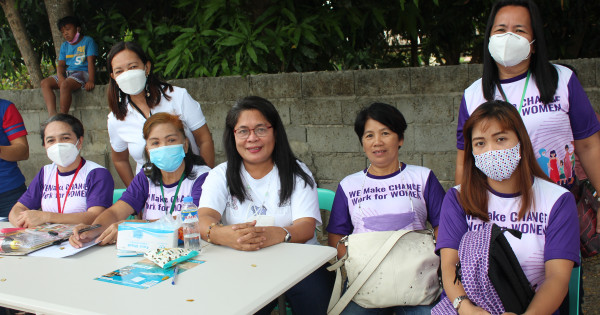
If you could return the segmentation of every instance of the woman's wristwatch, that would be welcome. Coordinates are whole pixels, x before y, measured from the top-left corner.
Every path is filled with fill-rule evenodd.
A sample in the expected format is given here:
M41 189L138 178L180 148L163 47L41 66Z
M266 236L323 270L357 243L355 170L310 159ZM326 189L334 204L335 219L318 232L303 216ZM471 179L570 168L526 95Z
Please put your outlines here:
M455 309L457 312L460 306L462 301L469 298L467 297L469 296L463 295L462 296L458 296L458 297L454 299L453 304L454 309Z

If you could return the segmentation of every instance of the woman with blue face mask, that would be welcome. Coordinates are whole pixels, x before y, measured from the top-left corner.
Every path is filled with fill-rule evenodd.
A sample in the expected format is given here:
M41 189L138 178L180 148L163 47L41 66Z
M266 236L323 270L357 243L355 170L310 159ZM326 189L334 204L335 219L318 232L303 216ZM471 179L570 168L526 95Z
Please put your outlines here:
M495 100L503 100L513 105L518 111L526 127L532 142L536 160L541 163L546 163L540 152L556 152L558 161L570 160L573 153L577 154L586 173L596 190L600 190L600 166L597 162L600 158L600 126L590 102L575 73L570 68L549 63L545 40L543 22L538 8L532 0L500 0L494 4L486 27L483 56L483 76L465 90L459 110L457 133L457 155L455 180L457 184L463 181L463 167L465 142L470 140L464 138L463 131L465 122L483 102ZM552 176L548 165L540 165L551 179L569 190L576 181L574 172L569 171L576 166L574 164L565 173L565 177L562 181L558 175Z
M133 179L131 183L120 199L93 222L93 224L101 224L100 228L80 234L76 231L87 226L81 225L76 227L70 241L73 246L80 247L83 243L95 240L102 245L116 243L117 233L118 224L124 221L129 215L135 215L144 222L154 221L166 215L178 216L182 207L184 197L191 196L197 206L202 190L202 185L210 169L201 157L193 153L189 148L189 141L185 136L183 123L177 116L166 113L157 113L148 118L143 127L143 135L146 142L146 146L144 154L147 162L142 169Z

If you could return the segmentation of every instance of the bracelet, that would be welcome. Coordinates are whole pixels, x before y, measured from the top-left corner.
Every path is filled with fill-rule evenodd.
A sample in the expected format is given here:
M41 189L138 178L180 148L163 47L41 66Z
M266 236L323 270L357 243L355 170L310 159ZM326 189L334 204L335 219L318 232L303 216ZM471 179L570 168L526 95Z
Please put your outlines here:
M207 235L207 241L208 243L212 243L210 238L210 234L213 227L218 225L218 226L222 227L224 225L220 223L217 223L219 224L213 222L208 228Z

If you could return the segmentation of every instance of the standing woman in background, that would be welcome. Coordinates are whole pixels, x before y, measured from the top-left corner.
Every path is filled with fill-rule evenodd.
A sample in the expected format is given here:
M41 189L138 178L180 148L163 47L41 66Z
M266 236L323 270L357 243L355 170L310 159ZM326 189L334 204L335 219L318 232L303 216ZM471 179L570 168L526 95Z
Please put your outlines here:
M541 166L555 183L561 183L558 169L559 161L567 159L565 146L574 147L584 169L596 190L600 192L600 124L597 120L590 102L577 77L569 68L549 63L540 11L532 0L501 0L494 4L486 27L483 76L465 90L459 111L459 120L457 130L457 156L455 180L458 185L463 178L464 145L463 128L466 121L480 104L493 100L504 100L516 107L527 129L537 159L541 162L546 160L540 153L548 152L551 164ZM575 178L564 178L565 187L569 189ZM565 175L574 176L573 172L565 172Z
M119 42L112 47L108 55L107 64L110 75L110 81L108 89L108 101L111 112L108 116L108 130L112 149L111 156L116 170L125 185L129 186L134 176L129 161L129 155L137 162L136 174L140 171L144 161L143 154L146 143L142 134L142 129L145 122L153 113L164 112L180 116L184 124L186 137L190 140L190 145L192 152L201 156L210 167L214 167L214 144L199 103L194 100L184 88L175 87L159 79L152 71L152 64L149 58L137 43L129 42Z

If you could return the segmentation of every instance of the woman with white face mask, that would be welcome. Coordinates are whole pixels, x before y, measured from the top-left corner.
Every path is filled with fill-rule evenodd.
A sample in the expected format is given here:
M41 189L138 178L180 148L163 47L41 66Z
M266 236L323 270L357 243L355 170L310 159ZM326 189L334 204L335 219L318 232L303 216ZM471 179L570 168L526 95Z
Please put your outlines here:
M185 133L190 142L190 148L196 154L202 156L209 166L214 166L214 144L199 103L194 100L184 88L175 87L161 80L153 73L152 64L148 56L135 42L121 42L114 45L108 54L107 65L110 76L108 91L108 101L111 112L108 116L108 130L112 149L111 156L116 170L125 185L129 186L135 174L139 173L144 162L143 154L146 144L142 136L142 128L146 120L156 113L165 112L177 115L183 120ZM129 159L130 155L137 163L134 174L131 169Z
M515 229L523 233L520 240L509 233L504 233L529 283L535 292L525 314L556 314L567 293L572 267L580 263L579 252L579 226L574 198L569 191L553 183L539 166L526 128L513 105L502 101L490 101L479 106L464 124L465 147L463 184L450 189L443 200L436 250L440 251L443 283L445 294L433 314L450 314L453 307L460 314L489 314L490 310L484 310L471 302L477 298L466 293L461 281L455 281L458 274L456 270L459 259L459 245L466 232L482 230L484 225L494 223L503 228ZM482 287L477 290L484 297L494 293ZM461 259L462 267L467 263ZM437 308L444 306L446 310Z
M482 102L494 100L504 100L513 105L519 112L532 140L535 157L544 169L549 169L545 158L539 152L557 152L557 160L571 160L571 155L575 152L580 158L581 163L594 187L600 191L600 166L597 162L600 158L600 125L588 98L574 72L566 67L549 63L544 36L543 25L538 7L530 0L503 0L497 2L493 7L487 24L484 43L484 61L482 77L465 90L460 107L457 131L457 156L455 180L457 184L463 182L463 166L465 142L469 140L463 137L464 123ZM563 180L556 178L556 182L562 182L564 187L569 189L576 181L573 169L575 164L565 163L571 167L564 173L570 177ZM565 145L570 148L565 152Z
M202 185L210 169L201 157L193 153L190 148L190 143L185 135L184 124L177 116L166 113L158 113L148 118L143 127L143 138L146 142L144 155L147 161L142 171L138 173L120 199L95 220L92 224L100 224L100 228L80 234L76 231L87 226L83 224L76 226L70 241L73 246L80 247L85 242L96 240L100 245L115 244L117 237L118 225L131 215L135 215L142 220L135 221L149 222L156 220L166 215L178 216L183 205L183 197L191 196L197 206L202 190Z
M84 138L84 129L82 123L76 118L67 114L57 114L46 121L41 127L41 137L48 156L54 162L43 167L32 181L26 191L12 209L9 215L10 222L17 227L31 228L46 223L64 223L73 224L84 223L89 224L101 213L112 204L114 184L111 174L107 169L91 161L83 159L80 154Z

